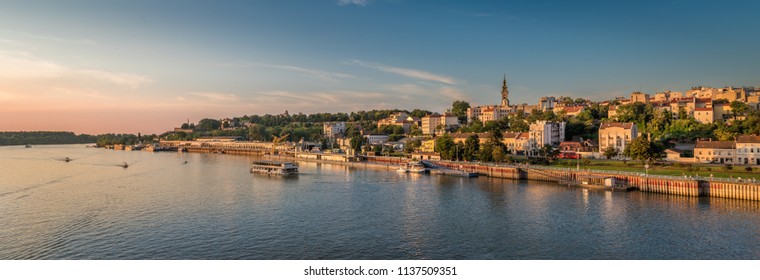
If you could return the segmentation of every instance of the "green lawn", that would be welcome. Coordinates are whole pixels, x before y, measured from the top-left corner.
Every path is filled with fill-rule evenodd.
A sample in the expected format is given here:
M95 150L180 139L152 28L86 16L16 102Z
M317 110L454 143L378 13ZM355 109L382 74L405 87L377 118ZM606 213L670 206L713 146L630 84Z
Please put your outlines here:
M754 177L760 179L760 169L755 167L750 171L745 170L745 166L733 166L730 171L726 169L725 165L705 164L680 164L667 163L663 164L650 165L649 174L658 175L681 176L685 175L690 176L710 177L711 173L714 177L723 177L727 178L732 177L752 178ZM604 160L599 159L592 160L590 165L581 164L581 169L604 170L634 172L645 173L645 168L640 162L628 161L627 164L622 161L614 160ZM577 160L571 160L559 159L551 166L562 167L576 167Z

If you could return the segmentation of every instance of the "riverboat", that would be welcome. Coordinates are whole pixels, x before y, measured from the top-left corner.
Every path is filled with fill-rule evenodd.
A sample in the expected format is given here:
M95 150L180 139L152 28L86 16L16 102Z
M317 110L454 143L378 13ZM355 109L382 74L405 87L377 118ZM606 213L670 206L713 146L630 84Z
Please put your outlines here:
M295 163L289 162L267 161L256 161L252 163L250 172L253 173L265 174L278 175L293 175L298 174L298 167Z

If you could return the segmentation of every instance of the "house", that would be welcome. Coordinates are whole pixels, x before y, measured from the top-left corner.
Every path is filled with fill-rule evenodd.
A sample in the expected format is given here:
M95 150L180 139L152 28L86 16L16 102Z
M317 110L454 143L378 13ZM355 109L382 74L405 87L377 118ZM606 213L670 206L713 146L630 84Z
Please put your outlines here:
M502 142L505 146L508 153L518 155L528 155L532 156L537 152L536 149L535 141L530 138L530 134L526 132L503 132L503 138Z
M736 138L736 158L737 156L736 164L755 165L760 165L760 136L748 135L741 135Z
M715 141L707 140L709 141L697 140L694 151L695 162L706 163L712 163L731 164L735 163L736 153L736 141Z
M601 124L598 135L599 137L599 152L602 153L610 147L615 148L618 152L618 157L621 156L626 146L634 139L638 136L637 126L633 123L606 122Z

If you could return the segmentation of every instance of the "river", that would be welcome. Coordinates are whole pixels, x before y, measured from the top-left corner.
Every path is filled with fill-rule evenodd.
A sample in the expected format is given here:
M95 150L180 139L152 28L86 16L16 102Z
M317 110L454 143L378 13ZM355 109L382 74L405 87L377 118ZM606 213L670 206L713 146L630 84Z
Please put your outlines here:
M248 170L253 157L214 154L126 151L87 148L83 145L42 145L31 148L20 146L0 147L0 259L756 259L760 258L760 202L702 197L687 197L639 192L614 192L567 187L549 183L485 178L463 178L418 174L402 174L380 170L301 162L300 175L290 178L252 174Z

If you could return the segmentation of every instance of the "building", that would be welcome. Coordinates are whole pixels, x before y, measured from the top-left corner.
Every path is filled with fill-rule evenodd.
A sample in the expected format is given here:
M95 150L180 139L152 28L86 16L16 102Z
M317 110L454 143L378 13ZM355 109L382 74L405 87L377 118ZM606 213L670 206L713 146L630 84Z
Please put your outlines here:
M701 123L713 123L714 119L714 112L712 107L710 108L695 108L693 113L694 115L695 120Z
M420 152L427 153L431 153L435 151L435 139L431 139L429 140L425 140L421 141Z
M389 135L385 134L367 134L369 135L365 135L365 136L367 140L368 144L373 145L382 144L388 142Z
M553 96L546 96L540 98L538 103L537 105L539 110L546 111L553 110L557 103L556 98Z
M586 107L585 105L579 105L577 106L568 106L564 107L554 113L560 114L562 111L567 116L576 116L582 112Z
M598 135L599 137L599 152L602 153L610 147L615 148L618 152L618 157L622 154L626 146L634 139L638 136L637 126L633 123L606 122L601 124Z
M741 135L736 138L736 158L737 156L736 164L755 165L760 165L760 136L746 135Z
M450 133L449 136L453 138L454 143L462 143L464 144L467 138L472 135L477 135L479 140L479 144L485 144L488 139L491 135L492 134L485 132L487 133Z
M644 103L649 103L650 99L650 96L651 95L640 92L633 92L630 99L631 103L639 102Z
M323 124L323 131L326 138L332 139L341 135L345 132L346 128L346 126L345 122L327 122Z
M503 138L502 142L506 146L507 153L517 155L526 155L533 156L537 151L535 150L536 146L535 142L530 138L529 133L523 132L503 132Z
M413 125L418 125L419 118L415 118L408 115L404 112L398 112L393 114L387 118L381 120L377 123L378 128L385 125L390 125L401 126L404 130L405 133L409 133Z
M459 124L457 116L451 113L447 112L448 113L440 114L436 113L422 117L421 120L422 125L421 126L422 133L426 135L434 135L440 132L439 129L447 131L451 131L459 126Z
M736 141L705 141L697 140L694 151L694 157L696 162L703 163L710 163L731 164L735 163L736 153Z
M529 113L534 109L540 108L540 105L530 105L526 104L514 105L510 105L509 98L509 91L506 83L506 79L504 77L501 94L501 101L499 105L487 105L471 107L467 111L468 122L472 122L478 120L484 123L488 121L496 121L510 114L521 111Z
M564 141L560 143L559 148L560 152L577 152L575 153L584 152L593 152L593 146L592 146L586 141L580 142L582 141Z
M534 141L537 146L536 148L540 148L545 145L558 146L561 142L565 140L565 122L559 122L539 121L530 125L529 136Z
M244 140L244 138L240 136L210 136L206 137L201 137L194 140L197 142L235 142Z

